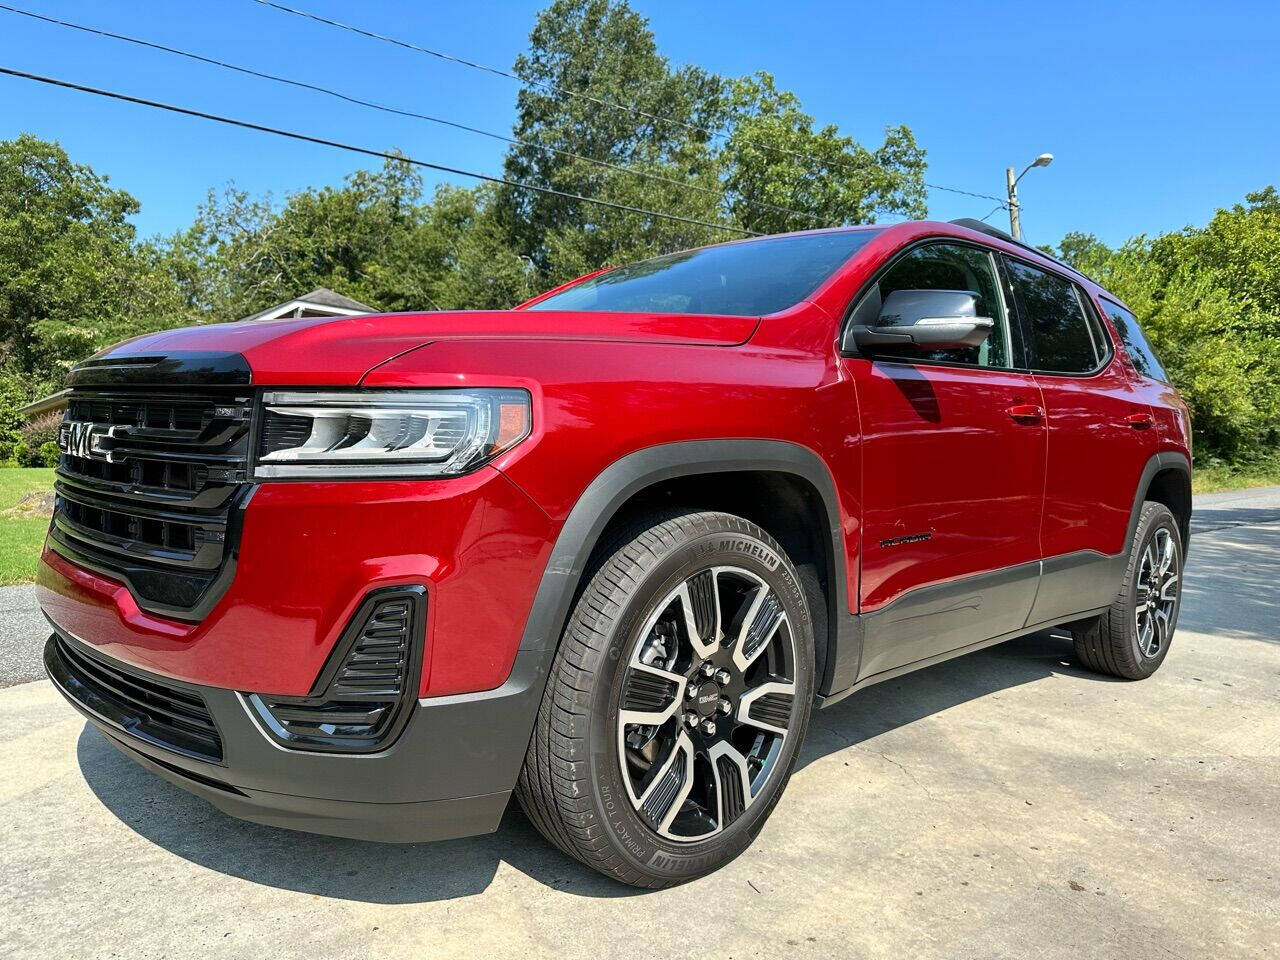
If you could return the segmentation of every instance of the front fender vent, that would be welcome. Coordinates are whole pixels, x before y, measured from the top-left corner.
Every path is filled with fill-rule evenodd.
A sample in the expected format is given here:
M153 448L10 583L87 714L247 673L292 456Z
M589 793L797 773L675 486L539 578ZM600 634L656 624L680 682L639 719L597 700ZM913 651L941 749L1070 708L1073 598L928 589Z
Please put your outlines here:
M421 587L396 587L374 591L364 600L320 675L311 695L302 699L245 693L245 699L269 736L282 746L300 750L356 753L377 751L390 745L407 722L416 693L421 665L425 617L425 589Z

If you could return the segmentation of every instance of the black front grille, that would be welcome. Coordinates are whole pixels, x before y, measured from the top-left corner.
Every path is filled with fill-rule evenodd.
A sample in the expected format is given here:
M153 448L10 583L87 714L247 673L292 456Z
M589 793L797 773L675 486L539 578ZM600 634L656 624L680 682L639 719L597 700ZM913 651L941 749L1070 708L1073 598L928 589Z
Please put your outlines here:
M73 391L58 442L63 452L56 475L53 547L76 561L127 582L143 606L170 615L194 619L211 604L214 583L227 565L237 507L246 490L252 396L242 389L173 392L157 389L77 390Z
M367 752L387 747L407 721L409 704L415 699L425 620L425 591L420 587L399 587L377 590L363 602L320 675L312 695L304 698L276 697L252 694L246 698L257 712L267 732L282 744L296 749L344 752Z
M177 687L162 679L126 668L115 661L91 652L55 634L46 645L45 662L50 677L80 706L124 732L148 742L198 759L217 762L223 758L221 738L202 696L193 690Z

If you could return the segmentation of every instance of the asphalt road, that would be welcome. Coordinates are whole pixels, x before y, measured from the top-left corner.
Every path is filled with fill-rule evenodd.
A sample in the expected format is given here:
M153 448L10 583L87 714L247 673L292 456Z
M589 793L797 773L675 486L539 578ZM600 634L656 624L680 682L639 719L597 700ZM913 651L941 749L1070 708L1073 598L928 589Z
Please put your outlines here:
M0 934L1 957L533 957L974 957L1268 957L1280 952L1280 548L1280 488L1199 498L1179 632L1161 673L1143 684L1117 682L1079 670L1067 641L1051 633L1036 635L880 685L816 715L800 764L780 807L752 848L724 871L674 890L642 894L601 879L543 843L516 810L493 836L433 845L390 847L302 835L235 822L132 764L86 727L42 679L0 691ZM43 630L24 587L0 591L0 662L10 683L36 676Z

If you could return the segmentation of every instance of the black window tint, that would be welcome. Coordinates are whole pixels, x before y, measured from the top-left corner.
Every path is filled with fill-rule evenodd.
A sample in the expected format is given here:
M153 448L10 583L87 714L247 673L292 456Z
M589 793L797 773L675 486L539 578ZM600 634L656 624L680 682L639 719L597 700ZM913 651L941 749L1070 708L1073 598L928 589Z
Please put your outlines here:
M1119 335L1134 366L1139 374L1164 382L1168 382L1168 377L1139 325L1137 318L1130 311L1111 301L1104 299L1103 304Z
M979 314L996 320L996 327L981 347L925 352L903 348L877 348L876 356L892 356L915 362L945 362L994 367L1009 367L1002 302L990 254L979 248L956 244L933 243L912 250L891 266L860 302L852 321L872 325L877 324L880 304L893 292L899 290L956 290L972 292L980 297Z
M532 310L569 310L757 316L781 311L803 300L878 233L876 229L770 238L686 251L621 267L573 286L528 308Z
M1050 372L1083 373L1096 369L1106 353L1105 344L1100 342L1101 332L1090 323L1074 286L1070 281L1015 260L1007 260L1011 282L1016 294L1023 325L1029 337L1033 368Z

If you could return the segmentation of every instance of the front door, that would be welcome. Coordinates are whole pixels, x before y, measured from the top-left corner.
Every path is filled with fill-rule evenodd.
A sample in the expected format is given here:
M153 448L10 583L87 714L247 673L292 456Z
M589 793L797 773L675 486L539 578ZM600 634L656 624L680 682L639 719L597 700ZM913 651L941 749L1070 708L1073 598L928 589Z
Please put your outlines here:
M863 523L860 605L866 627L860 679L1021 629L1033 603L1039 572L1039 534L1045 474L1046 430L1040 389L1032 375L1011 368L1022 347L1011 327L993 252L975 245L950 241L926 243L903 254L866 295L875 303L899 289L944 289L977 292L997 325L987 342L980 348L845 359L857 385L863 447Z

